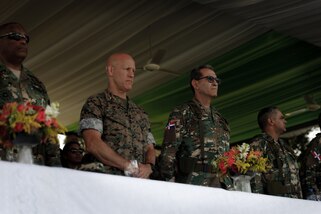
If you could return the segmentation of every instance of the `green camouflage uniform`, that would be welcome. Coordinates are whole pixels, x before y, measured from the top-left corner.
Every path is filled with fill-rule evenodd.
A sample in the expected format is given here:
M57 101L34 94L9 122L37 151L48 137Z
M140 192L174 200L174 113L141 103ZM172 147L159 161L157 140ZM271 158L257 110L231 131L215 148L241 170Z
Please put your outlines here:
M306 150L302 156L303 158L301 164L302 164L301 169L301 181L304 198L312 200L321 200L321 133L319 133L308 145Z
M50 101L45 87L42 82L39 81L30 71L23 67L20 76L20 80L9 70L5 66L0 64L0 74L1 78L0 91L0 105L1 109L5 103L11 102L15 102L22 103L28 101L30 101L33 105L37 105L46 107L46 106Z
M169 116L168 124L165 130L163 145L159 161L159 166L160 176L165 180L169 180L181 183L185 183L204 186L218 187L222 187L217 175L211 165L212 161L225 152L229 150L230 130L227 122L212 105L210 108L210 112L206 111L198 101L194 99L176 108L175 108Z
M154 143L149 141L150 131L150 124L147 115L142 108L139 107L127 98L126 100L125 100L113 95L106 90L106 91L95 96L89 97L81 110L80 131L87 129L94 129L100 132L102 140L112 148L116 152L124 158L128 160L136 160L140 163L144 163L145 159L146 147L148 143ZM123 171L113 167L105 165L106 173L111 174L124 175Z
M296 156L295 155L292 148L283 141L284 140L279 139L278 142L275 142L272 137L265 133L262 133L251 140L250 144L252 150L258 150L263 152L263 156L268 158L269 165L271 163L271 168L265 173L260 174L256 175L251 184L252 188L252 192L293 198L302 198L302 192L300 182L299 173L299 169Z
M22 68L19 80L10 70L0 63L0 77L1 75L0 84L0 108L2 108L5 103L12 102L25 103L23 102L30 101L33 105L37 105L45 107L50 103L50 101L44 84L27 69L23 67ZM47 144L40 144L33 148L33 152L34 158L33 162L37 164L43 165L54 166L60 165L59 150L59 145ZM0 148L0 154L1 160L16 161L18 149L15 145L12 149L6 149Z

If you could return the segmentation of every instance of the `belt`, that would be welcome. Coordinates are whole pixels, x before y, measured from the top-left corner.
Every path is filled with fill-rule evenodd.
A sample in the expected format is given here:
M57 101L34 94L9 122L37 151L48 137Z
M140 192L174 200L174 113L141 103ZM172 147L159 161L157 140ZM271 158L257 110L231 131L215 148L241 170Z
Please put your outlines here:
M216 173L216 171L212 165L210 164L195 163L194 168L194 170L192 171L197 172L201 172L212 173Z
M273 182L267 182L267 191L268 193L273 195L284 194L297 194L297 193L291 185L290 186L286 186L284 185L280 182L276 181L271 181Z

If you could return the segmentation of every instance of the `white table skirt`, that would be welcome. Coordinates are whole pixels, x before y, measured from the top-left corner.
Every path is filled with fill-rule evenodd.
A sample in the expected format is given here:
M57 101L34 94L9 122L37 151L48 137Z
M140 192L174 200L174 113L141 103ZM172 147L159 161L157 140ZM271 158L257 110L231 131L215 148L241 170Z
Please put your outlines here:
M316 213L321 214L321 202L317 202L256 194L230 191L221 189L204 187L166 182L110 175L59 168L13 163L0 161L0 214L14 214L18 213L31 214L51 214L49 213L88 214L145 213L151 214L156 213L182 213L186 214L191 213L198 214L213 213L244 213L249 214L254 213L258 214L265 213L273 214L277 213L288 214L301 213L311 214Z

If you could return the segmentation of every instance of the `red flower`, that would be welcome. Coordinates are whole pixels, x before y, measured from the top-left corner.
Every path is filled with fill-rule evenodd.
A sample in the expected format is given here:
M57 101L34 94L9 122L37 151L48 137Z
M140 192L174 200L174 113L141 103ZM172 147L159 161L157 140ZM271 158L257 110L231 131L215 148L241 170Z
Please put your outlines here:
M59 126L58 121L57 122L56 118L51 118L52 120L52 125L56 128L60 127Z
M29 102L23 104L19 104L16 102L11 103L7 103L3 105L2 109L0 109L0 144L4 145L8 140L9 144L14 138L16 133L21 132L25 132L30 133L35 131L47 139L52 138L52 142L57 142L56 134L65 132L65 128L58 123L56 119L49 115L49 119L47 121L46 109L41 106L37 106L33 105ZM56 103L55 110L58 112Z
M41 106L32 106L34 110L38 112L43 111L45 111L45 108Z
M225 161L220 161L218 165L219 168L223 174L227 173L227 167L224 162Z
M14 129L15 132L22 132L24 129L24 124L22 123L16 123Z
M231 167L234 163L235 165L235 157L234 156L232 157L228 157L227 162L228 166Z
M47 127L50 127L52 122L52 121L53 120L49 119L44 122Z
M19 112L23 112L25 108L25 105L21 104L20 103L17 107L17 109Z
M44 109L41 109L38 113L36 119L36 121L41 122L45 122L46 118L45 112Z
M0 126L0 136L2 137L7 136L8 132L6 127L4 126Z

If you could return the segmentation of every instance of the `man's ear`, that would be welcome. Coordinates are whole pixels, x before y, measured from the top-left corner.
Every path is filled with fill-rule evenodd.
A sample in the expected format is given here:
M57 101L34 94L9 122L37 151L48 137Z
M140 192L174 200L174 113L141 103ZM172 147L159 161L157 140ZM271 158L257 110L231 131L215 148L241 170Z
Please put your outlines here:
M273 125L274 123L274 121L270 116L267 120L267 121L269 125Z
M106 68L106 72L107 76L112 76L113 74L113 67L111 65L107 65Z
M198 84L199 84L197 80L193 79L191 83L195 91L198 90L199 86L198 88Z

